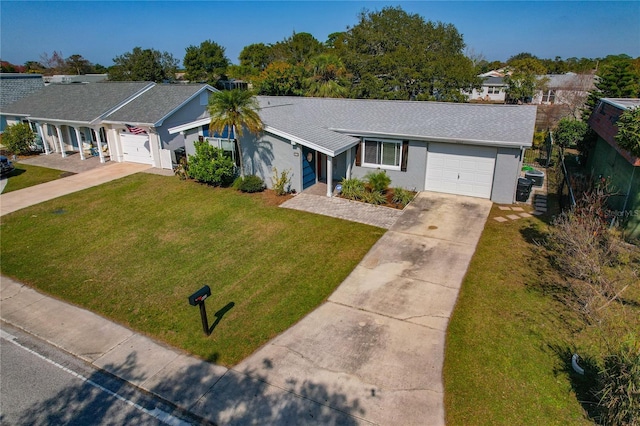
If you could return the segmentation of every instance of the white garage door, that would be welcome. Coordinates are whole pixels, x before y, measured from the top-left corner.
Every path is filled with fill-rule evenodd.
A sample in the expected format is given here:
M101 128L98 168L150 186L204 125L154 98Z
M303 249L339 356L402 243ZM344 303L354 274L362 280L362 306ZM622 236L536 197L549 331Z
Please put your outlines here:
M490 198L497 152L496 148L438 143L429 143L425 188L432 191L486 198Z
M120 138L123 152L123 161L147 164L154 164L150 150L149 135L144 135L120 134Z

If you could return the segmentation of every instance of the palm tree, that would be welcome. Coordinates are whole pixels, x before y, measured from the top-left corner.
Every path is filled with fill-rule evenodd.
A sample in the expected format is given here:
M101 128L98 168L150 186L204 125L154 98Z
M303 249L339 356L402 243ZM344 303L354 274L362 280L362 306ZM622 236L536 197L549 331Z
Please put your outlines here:
M312 76L305 80L305 85L307 89L305 95L315 97L328 97L341 98L346 96L348 92L344 85L347 81L348 75L347 71L342 62L337 56L330 54L322 54L315 57L311 60L311 70Z
M216 132L220 134L224 132L225 128L228 129L228 140L230 143L232 131L237 142L239 158L240 175L244 177L243 155L240 138L241 138L245 127L253 134L259 134L263 129L264 125L258 113L259 107L258 103L250 91L238 89L214 92L209 100L208 110L211 117L210 126L210 132Z

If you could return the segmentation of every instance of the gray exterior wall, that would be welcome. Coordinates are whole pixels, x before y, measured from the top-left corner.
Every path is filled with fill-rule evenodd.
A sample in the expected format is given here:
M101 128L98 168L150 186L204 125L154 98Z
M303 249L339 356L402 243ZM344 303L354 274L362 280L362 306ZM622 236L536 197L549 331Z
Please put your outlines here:
M495 166L493 183L492 187L491 200L496 203L512 204L515 199L515 195L518 177L520 177L521 151L519 148L498 148Z
M427 149L427 143L419 141L409 141L407 172L392 170L386 170L387 175L391 178L391 187L401 187L405 189L420 191L424 190L426 175ZM376 172L380 169L367 167L355 166L355 157L356 147L352 148L352 158L353 164L352 177L363 178L368 172Z
M291 181L291 188L297 192L302 191L302 178L301 147L298 145L294 145L288 140L266 132L258 137L246 131L241 140L243 155L245 174L254 174L261 177L264 181L268 188L272 188L273 167L277 168L278 172L289 169Z
M198 120L207 117L206 105L200 105L200 96L198 95L177 111L166 119L161 126L156 128L164 149L174 150L183 146L186 150L185 138L181 133L173 134L169 134L168 129L180 125ZM197 140L197 133L198 129L193 129L186 133L196 131L195 139L191 140L192 155L193 153L193 140Z

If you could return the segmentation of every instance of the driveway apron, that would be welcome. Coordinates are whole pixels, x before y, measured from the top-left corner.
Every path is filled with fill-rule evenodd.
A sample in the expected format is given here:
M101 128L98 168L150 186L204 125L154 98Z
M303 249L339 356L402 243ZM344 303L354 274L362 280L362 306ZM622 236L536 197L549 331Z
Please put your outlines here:
M421 192L390 229L372 248L362 261L324 304L234 368L238 371L261 376L267 383L306 397L305 389L323 389L324 399L317 402L350 414L364 424L445 425L442 374L446 328L456 302L459 289L482 232L492 204L489 200L427 192ZM203 406L208 403L206 395L200 402Z
M96 168L70 176L19 190L0 195L0 215L4 215L27 207L65 195L117 179L149 169L151 166L147 165L130 163L114 163Z

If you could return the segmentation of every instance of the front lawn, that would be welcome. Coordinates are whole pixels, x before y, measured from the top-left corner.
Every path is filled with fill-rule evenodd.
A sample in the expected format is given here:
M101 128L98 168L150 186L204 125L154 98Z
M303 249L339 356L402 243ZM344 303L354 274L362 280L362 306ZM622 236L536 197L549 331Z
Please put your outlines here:
M448 425L574 425L593 424L592 419L597 418L596 399L592 393L596 369L593 363L594 356L602 357L607 354L601 329L593 324L586 324L581 316L567 305L568 296L561 287L567 278L551 265L552 253L543 245L549 225L535 217L500 223L492 219L506 214L494 205L463 283L455 309L448 328L444 372L446 417ZM608 330L621 329L640 330L640 289L636 281L610 309L626 311L627 323L614 323ZM574 372L571 365L572 353L581 355L587 375L581 376ZM633 281L632 270L640 265L640 258L626 261L629 283Z
M49 168L18 163L14 163L15 168L11 173L7 175L7 184L2 193L6 193L58 179L62 177L70 175L71 173Z
M262 194L243 194L231 189L213 188L171 177L139 174L60 198L2 217L1 272L55 296L79 305L206 359L232 366L299 320L328 297L385 231L379 228L277 207ZM202 333L198 308L189 305L187 297L206 284L211 287L212 295L206 302L210 323L218 323L208 338Z

